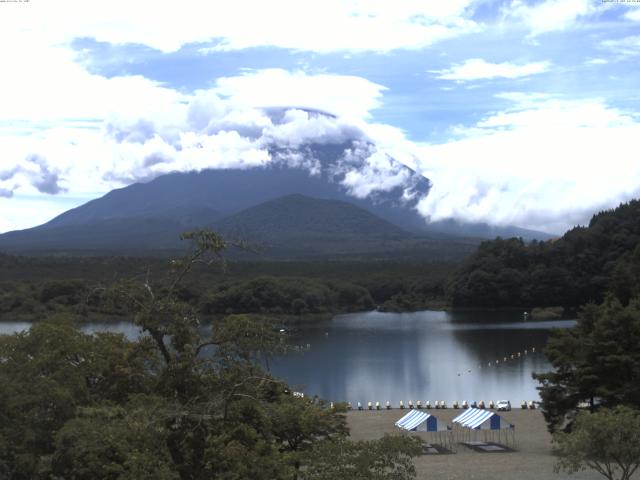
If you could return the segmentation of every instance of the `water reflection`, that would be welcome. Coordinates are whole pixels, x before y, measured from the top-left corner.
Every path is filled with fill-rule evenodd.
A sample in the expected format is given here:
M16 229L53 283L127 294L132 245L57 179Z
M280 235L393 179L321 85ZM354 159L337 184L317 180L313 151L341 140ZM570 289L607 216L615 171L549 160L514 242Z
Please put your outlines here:
M306 328L293 338L294 342L311 345L310 350L290 355L275 362L273 366L274 373L301 387L309 394L316 394L326 399L356 402L413 400L471 400L507 398L515 402L539 398L531 375L533 371L546 371L550 367L540 352L548 337L550 328L565 328L575 325L573 321L539 322L523 322L512 312L493 316L493 312L465 312L459 317L457 313L426 311L400 314L375 312L338 316L333 321Z
M541 351L548 338L550 329L573 327L574 321L524 322L520 312L454 312L424 311L412 313L392 313L370 312L336 316L333 320L306 326L294 334L290 340L293 345L310 345L309 349L293 352L272 362L272 372L309 395L317 395L330 401L373 402L431 400L460 401L509 399L514 403L538 398L536 384L531 377L532 372L546 371L550 368ZM86 324L81 329L87 333L106 331L121 333L132 340L140 336L140 330L129 322ZM27 329L31 324L24 322L0 322L0 333L10 333ZM208 328L204 326L201 333L208 334Z

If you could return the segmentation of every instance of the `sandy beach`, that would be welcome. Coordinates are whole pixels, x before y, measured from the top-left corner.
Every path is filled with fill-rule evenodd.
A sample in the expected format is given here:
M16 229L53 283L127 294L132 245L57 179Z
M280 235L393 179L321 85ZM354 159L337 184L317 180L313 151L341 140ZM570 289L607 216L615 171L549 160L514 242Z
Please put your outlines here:
M479 453L459 444L454 445L458 453L419 456L415 461L419 479L472 479L477 480L500 479L536 480L555 479L589 480L603 478L595 472L587 471L569 475L565 473L556 474L553 470L555 459L552 453L551 436L548 434L542 413L538 410L525 410L515 409L509 412L499 412L503 418L516 426L516 437L515 451L495 453ZM399 433L394 423L409 411L395 409L376 411L350 411L347 415L348 424L351 430L351 437L355 440L366 440L378 438L387 433ZM436 410L426 410L436 416L439 421L450 425L453 417L462 412L454 409ZM422 437L427 441L434 441L425 433L410 432ZM640 478L640 474L633 477Z

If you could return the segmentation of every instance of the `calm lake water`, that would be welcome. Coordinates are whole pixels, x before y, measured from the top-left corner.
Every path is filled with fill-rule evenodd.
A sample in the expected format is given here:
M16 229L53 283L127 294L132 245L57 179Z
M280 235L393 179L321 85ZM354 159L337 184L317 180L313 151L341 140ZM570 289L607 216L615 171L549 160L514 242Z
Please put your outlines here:
M316 395L331 401L371 402L389 400L396 405L400 400L427 401L444 400L449 404L454 400L488 400L508 399L517 404L522 400L538 400L537 383L531 377L532 372L546 372L550 367L541 352L552 328L567 328L575 325L575 321L522 321L521 312L455 312L424 311L412 313L392 313L370 312L335 316L333 320L305 326L291 335L290 342L302 348L272 362L271 371L308 395ZM93 323L82 327L87 332L105 330L119 332L132 339L138 336L137 328L126 322L114 323ZM27 329L30 324L22 322L0 322L0 334Z

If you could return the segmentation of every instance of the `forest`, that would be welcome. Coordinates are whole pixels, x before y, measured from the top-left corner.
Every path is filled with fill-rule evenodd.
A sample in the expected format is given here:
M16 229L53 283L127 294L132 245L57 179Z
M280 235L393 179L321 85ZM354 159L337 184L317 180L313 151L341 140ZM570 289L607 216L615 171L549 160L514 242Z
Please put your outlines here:
M594 215L588 226L574 228L555 241L525 243L520 239L500 239L483 242L473 254L465 260L447 282L447 297L453 306L478 307L504 307L508 306L539 307L552 306L577 307L591 302L600 303L607 292L612 292L625 304L640 291L640 201L635 200L615 208Z
M444 303L444 283L456 264L423 261L413 262L388 260L372 261L229 261L213 268L195 267L193 273L181 286L179 296L205 317L231 313L267 313L277 315L324 315L378 308L382 310L414 310ZM123 281L135 281L150 275L161 275L167 272L167 261L161 258L139 257L12 256L0 254L0 319L31 321L58 313L72 313L88 320L98 318L127 317L129 312L110 297L110 286Z
M572 311L589 302L601 303L607 292L613 292L624 305L640 291L640 201L633 201L594 216L587 227L576 227L554 241L525 243L521 238L498 239L482 242L475 252L461 262L455 263L437 260L392 258L374 260L270 261L231 259L214 269L196 266L178 294L204 317L236 313L249 313L296 316L331 315L338 313L376 309L387 311L409 311L429 308L566 307ZM86 319L128 316L128 312L109 297L110 286L118 282L167 273L166 259L156 257L22 256L0 254L0 319L32 320L63 312L76 314Z

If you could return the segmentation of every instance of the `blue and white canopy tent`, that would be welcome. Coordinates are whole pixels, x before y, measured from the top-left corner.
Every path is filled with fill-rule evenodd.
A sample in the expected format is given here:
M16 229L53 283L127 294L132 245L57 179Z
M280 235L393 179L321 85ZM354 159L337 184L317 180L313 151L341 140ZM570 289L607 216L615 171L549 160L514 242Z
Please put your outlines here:
M486 442L489 436L493 437L497 434L499 444L504 433L504 442L508 444L510 436L515 446L515 425L505 421L501 416L494 412L482 409L470 408L459 415L452 420L454 427L461 427L457 431L463 438L471 441L472 434L477 440L477 432L482 431Z
M450 445L452 442L451 435L452 433L451 428L444 424L440 423L436 417L428 413L418 410L412 410L396 422L394 426L408 431L423 432L427 432L442 445Z

